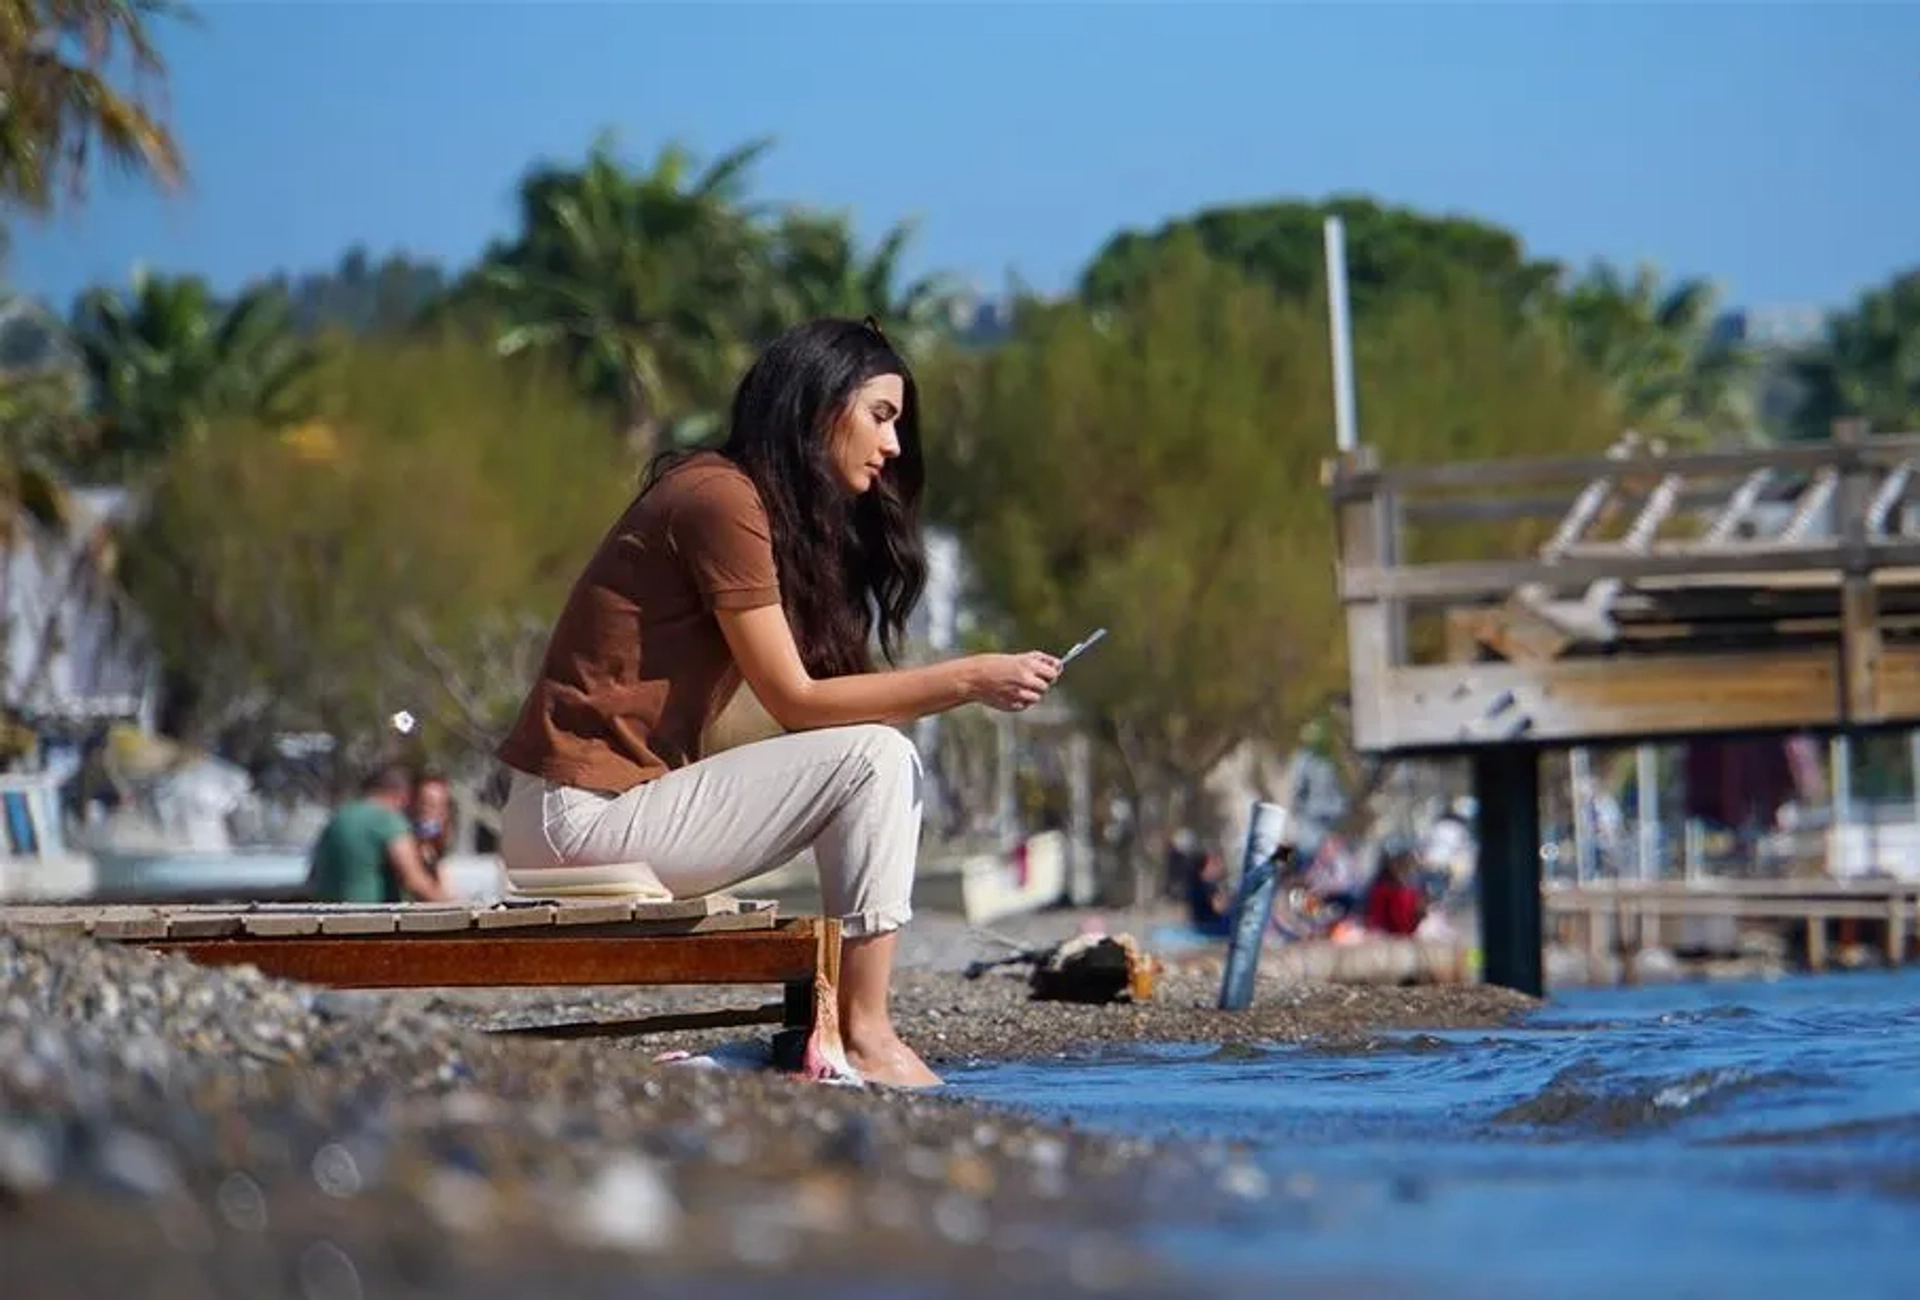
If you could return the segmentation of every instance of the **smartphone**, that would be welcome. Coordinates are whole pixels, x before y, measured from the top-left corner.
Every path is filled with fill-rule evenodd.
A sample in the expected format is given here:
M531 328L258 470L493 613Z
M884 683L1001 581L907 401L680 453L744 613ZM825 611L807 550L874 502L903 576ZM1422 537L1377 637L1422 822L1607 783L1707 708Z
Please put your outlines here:
M1095 630L1068 650L1059 660L1062 668L1085 651L1090 648L1106 635L1107 630L1103 627Z

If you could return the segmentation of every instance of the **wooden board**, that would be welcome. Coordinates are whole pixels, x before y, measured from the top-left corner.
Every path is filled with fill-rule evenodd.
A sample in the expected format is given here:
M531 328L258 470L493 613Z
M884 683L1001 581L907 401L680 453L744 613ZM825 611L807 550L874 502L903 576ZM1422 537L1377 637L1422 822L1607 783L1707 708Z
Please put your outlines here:
M1546 743L1833 726L1842 719L1838 660L1833 650L1772 650L1733 655L1703 654L1577 659L1525 666L1499 663L1418 666L1389 670L1380 684L1385 701L1378 713L1384 724L1370 730L1356 708L1356 746L1366 751L1465 749L1499 743Z
M1854 445L1809 443L1671 455L1642 454L1626 457L1591 456L1451 462L1343 469L1332 472L1329 484L1336 501L1395 487L1403 492L1449 488L1485 492L1489 487L1564 482L1583 482L1600 477L1630 480L1676 473L1692 477L1717 475L1732 478L1764 467L1784 474L1858 465L1889 467L1920 453L1920 433L1876 434Z
M1668 585L1734 586L1739 585L1779 586L1797 582L1834 585L1852 559L1848 546L1834 541L1781 546L1761 545L1715 551L1628 553L1604 557L1446 562L1420 565L1386 565L1344 551L1338 577L1341 600L1350 603L1390 600L1442 602L1468 598L1502 598L1514 588L1533 585L1555 591L1581 589L1596 581L1615 579L1643 586L1664 579ZM1874 568L1909 569L1920 566L1920 541L1878 541L1865 548Z
M1550 914L1613 914L1622 912L1630 916L1665 917L1725 917L1747 920L1883 920L1893 916L1902 904L1892 899L1758 897L1704 894L1693 896L1663 896L1640 900L1549 895L1543 898L1543 909Z
M687 900L602 899L514 900L491 904L455 903L356 904L262 903L247 905L192 904L0 905L0 925L128 942L143 942L160 939L205 940L237 937L293 940L317 936L434 938L477 933L508 936L553 931L596 936L718 933L771 929L777 922L777 909L771 901L739 899L722 894Z

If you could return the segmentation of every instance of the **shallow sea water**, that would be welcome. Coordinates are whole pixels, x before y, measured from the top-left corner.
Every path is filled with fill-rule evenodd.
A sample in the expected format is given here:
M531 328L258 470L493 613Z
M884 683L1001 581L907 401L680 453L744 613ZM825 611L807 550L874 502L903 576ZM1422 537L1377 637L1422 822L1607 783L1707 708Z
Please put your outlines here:
M1223 1226L1167 1228L1158 1244L1200 1273L1317 1294L1556 1298L1597 1297L1920 1297L1920 969L1749 982L1561 992L1519 1027L1497 1031L1390 1034L1339 1046L1145 1048L1074 1059L983 1065L948 1071L953 1091L1110 1131L1178 1134L1247 1144L1246 1211Z

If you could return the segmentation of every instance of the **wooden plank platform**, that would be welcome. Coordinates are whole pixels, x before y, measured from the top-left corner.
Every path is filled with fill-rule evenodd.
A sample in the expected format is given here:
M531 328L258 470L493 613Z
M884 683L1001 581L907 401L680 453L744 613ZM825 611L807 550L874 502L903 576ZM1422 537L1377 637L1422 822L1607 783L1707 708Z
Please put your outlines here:
M1580 886L1552 885L1543 890L1542 909L1549 919L1571 923L1597 969L1609 948L1624 945L1629 934L1634 948L1646 946L1649 936L1659 936L1663 920L1717 918L1803 928L1808 967L1817 970L1826 965L1829 927L1838 922L1868 923L1880 933L1888 965L1904 964L1912 948L1914 920L1920 916L1920 882L1895 880L1713 880L1697 882L1657 881L1595 882Z
M744 900L723 894L688 900L582 899L515 899L486 904L463 903L341 904L312 903L190 904L0 905L0 922L16 927L126 941L211 939L243 936L256 939L398 935L416 937L499 934L521 937L540 930L562 931L576 937L631 937L702 934L773 929L777 923L774 903L764 900Z
M720 895L688 900L516 899L496 903L312 904L0 905L0 928L63 934L131 944L213 966L252 965L268 975L343 989L780 984L785 991L783 1002L747 1010L688 1013L608 1026L573 1026L571 1031L641 1033L668 1028L781 1021L839 1042L833 1003L839 976L840 925L822 917L779 918L774 903Z

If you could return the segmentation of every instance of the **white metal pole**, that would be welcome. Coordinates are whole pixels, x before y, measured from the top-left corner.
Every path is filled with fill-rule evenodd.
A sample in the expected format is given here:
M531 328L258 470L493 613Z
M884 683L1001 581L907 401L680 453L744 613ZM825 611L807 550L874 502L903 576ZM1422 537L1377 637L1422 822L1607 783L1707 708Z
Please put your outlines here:
M1911 792L1914 804L1912 815L1916 825L1920 825L1920 729L1908 732Z
M1660 874L1661 829L1659 803L1657 750L1651 744L1642 744L1636 747L1636 772L1638 859L1639 876L1643 880L1655 880Z
M994 716L996 739L995 789L996 798L995 828L1000 850L1010 853L1020 839L1019 815L1017 793L1018 738L1012 714L1001 712Z
M1575 746L1569 753L1569 788L1574 845L1576 884L1585 885L1595 877L1595 849L1590 818L1596 807L1595 792L1588 749Z
M1344 454L1357 448L1357 419L1351 346L1351 331L1343 222L1336 216L1328 216L1323 226L1328 289L1328 309L1335 405L1337 449Z
M1831 738L1829 745L1829 758L1832 775L1830 782L1831 799L1828 866L1829 875L1851 874L1855 866L1848 853L1850 836L1855 814L1853 794L1853 756L1849 735L1842 733Z
M1091 745L1086 733L1076 729L1069 736L1067 743L1067 764L1070 794L1069 809L1069 838L1070 850L1068 884L1069 901L1076 906L1090 906L1098 895L1093 855L1093 842Z

